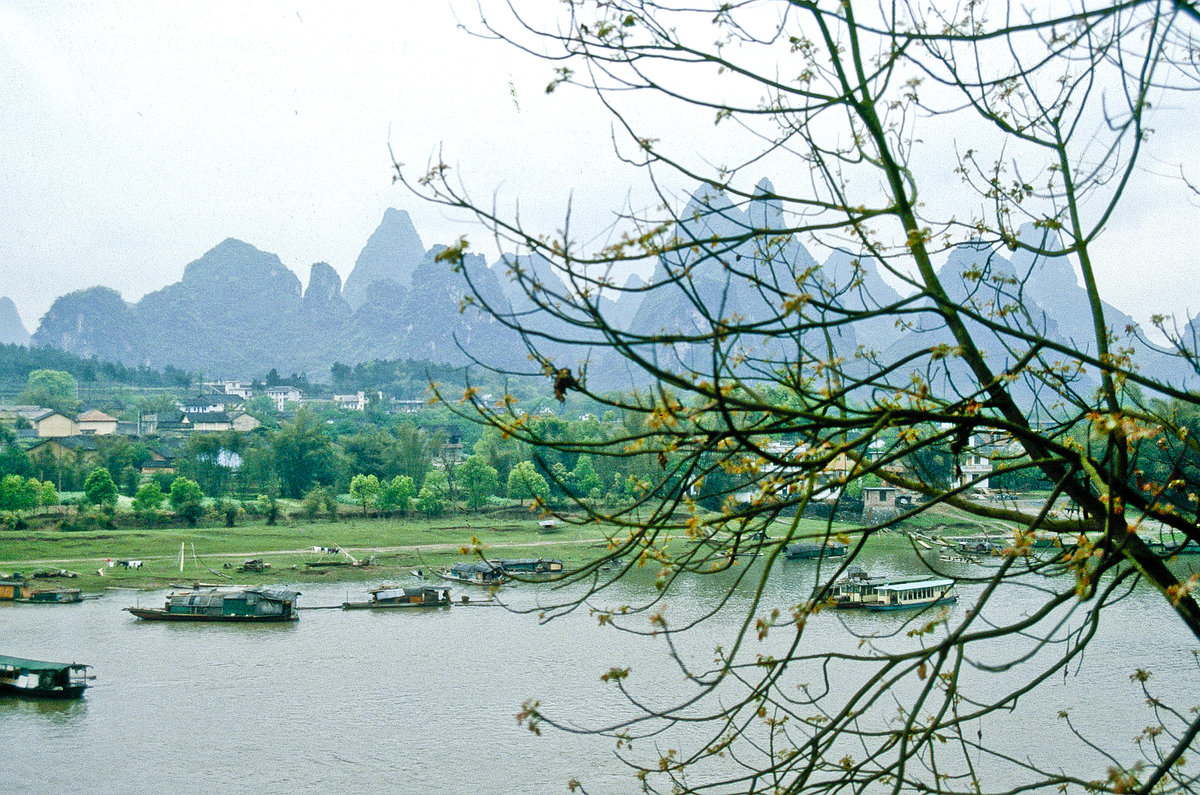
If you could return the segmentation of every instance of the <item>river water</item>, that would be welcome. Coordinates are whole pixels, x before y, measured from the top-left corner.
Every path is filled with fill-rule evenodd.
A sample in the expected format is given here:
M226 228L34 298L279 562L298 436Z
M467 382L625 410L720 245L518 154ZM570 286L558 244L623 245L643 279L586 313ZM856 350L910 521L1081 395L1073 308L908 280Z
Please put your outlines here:
M475 596L472 606L424 611L306 610L291 626L175 624L138 621L121 608L163 604L164 592L115 591L81 604L60 606L0 605L0 654L89 663L97 679L78 702L45 702L0 695L0 792L438 792L565 792L570 779L579 779L590 794L637 791L634 774L615 754L612 739L546 729L537 737L514 718L525 700L538 697L545 712L584 728L630 716L629 703L599 676L617 664L630 667L628 686L649 701L668 705L691 687L667 654L663 637L617 632L582 609L543 624L537 617L479 603L483 592L456 589ZM1154 682L1186 708L1200 702L1200 683L1190 640L1155 594L1140 588L1110 609L1083 663L1023 700L1018 710L971 726L1003 749L1041 762L1074 745L1058 712L1069 708L1078 728L1132 753L1132 736L1150 721L1141 692L1128 678L1137 667L1154 670ZM898 648L917 643L902 631L907 615L822 614L809 621L802 648L811 652L860 649L862 634ZM727 608L681 639L678 653L694 665L705 668L747 612L750 587L737 586ZM667 594L665 615L674 627L709 610L730 585L728 578L691 577ZM813 563L781 563L767 583L762 610L795 603L811 590ZM656 594L648 577L635 575L591 601L608 607L649 602ZM301 584L301 606L333 605L365 596L358 585ZM653 762L662 748L704 741L694 728L635 744L634 752ZM992 600L997 609L1015 615L1031 612L1040 598L1035 590L1014 588ZM503 598L520 607L531 608L554 598L545 585L506 587ZM987 650L986 664L1021 656L1021 641L1003 641ZM764 642L749 642L749 654L779 650L791 633L777 629ZM1085 753L1062 762L1070 770L1083 760L1101 776L1106 760ZM962 585L955 614L960 616L983 585ZM872 570L887 575L902 565L878 559ZM1010 672L993 675L997 684L1026 672L1019 663ZM624 619L634 629L650 629L644 614ZM993 681L976 674L979 688ZM797 665L797 678L812 673Z

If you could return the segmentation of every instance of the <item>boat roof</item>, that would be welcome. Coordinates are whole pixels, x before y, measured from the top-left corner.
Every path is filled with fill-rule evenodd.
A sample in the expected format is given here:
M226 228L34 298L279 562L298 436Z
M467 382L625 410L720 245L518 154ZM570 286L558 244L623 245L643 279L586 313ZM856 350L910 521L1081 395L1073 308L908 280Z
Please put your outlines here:
M269 600L287 601L295 599L302 593L294 590L261 586L243 588L203 588L172 592L169 597L184 597L198 595L204 595L219 596L223 598L235 598L246 593L255 593Z
M876 588L877 591L904 591L925 588L942 588L952 586L955 581L948 579L928 579L914 581L890 583L881 585Z
M91 667L84 664L72 663L60 663L43 661L0 655L0 665L36 671L54 671L59 672L74 668L84 668Z
M487 561L482 562L462 562L456 563L451 566L451 571L481 571L486 572L495 571L499 572L502 568L497 564Z

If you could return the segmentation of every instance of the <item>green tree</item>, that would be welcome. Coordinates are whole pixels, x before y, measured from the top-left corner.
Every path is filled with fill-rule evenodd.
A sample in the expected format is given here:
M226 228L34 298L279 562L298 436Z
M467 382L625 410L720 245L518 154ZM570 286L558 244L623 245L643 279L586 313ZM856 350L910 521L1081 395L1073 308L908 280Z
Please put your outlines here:
M36 479L26 478L14 474L4 476L0 481L0 510L7 511L21 511L30 510L38 506L41 492L41 484Z
M496 493L499 487L499 481L496 469L488 465L484 457L477 454L470 457L459 466L456 471L456 478L465 492L467 506L472 510L477 509L487 504L488 499Z
M74 376L67 372L47 369L39 369L31 371L27 379L26 385L19 398L23 403L47 407L64 414L73 417L79 404L77 382Z
M57 491L53 483L49 481L43 481L41 484L40 505L45 506L57 506L61 502Z
M1166 704L1150 692L1146 670L1130 671L1154 709L1135 749L1101 717L1089 737L1075 723L1087 703L1064 706L1068 729L1050 757L1008 749L1002 737L1057 696L1061 675L1105 674L1112 657L1088 654L1111 608L1139 592L1175 621L1179 644L1156 652L1164 668L1191 667L1200 625L1194 578L1181 578L1136 532L1151 525L1200 544L1200 480L1190 464L1199 448L1180 407L1198 405L1196 326L1185 317L1153 319L1171 350L1159 350L1104 300L1105 273L1128 267L1129 253L1152 238L1133 195L1178 191L1157 222L1178 226L1197 189L1185 154L1163 169L1151 134L1181 106L1194 117L1199 10L1194 2L1109 4L725 3L711 6L616 0L576 0L551 20L518 4L488 6L483 32L544 56L554 70L547 91L563 95L580 84L614 116L619 163L644 169L647 201L600 235L582 234L569 208L558 231L528 228L499 201L472 203L462 174L436 159L421 174L396 176L433 202L474 216L512 248L506 261L519 301L497 300L481 287L470 296L496 326L512 331L541 373L541 390L567 405L602 405L623 418L601 444L582 442L501 402L468 397L461 410L537 450L545 472L584 453L620 462L630 488L617 506L574 505L586 519L627 529L604 557L632 555L658 567L655 592L642 603L600 612L601 623L664 637L692 690L672 702L655 681L639 693L624 666L605 675L632 704L605 728L648 791L812 792L1193 791L1198 780L1188 767L1200 726L1191 702ZM964 609L914 614L883 631L843 622L844 647L813 647L814 634L847 566L865 564L891 524L809 527L798 519L814 502L869 475L919 496L908 515L927 528L949 507L1012 537L993 567L968 574L916 556L913 567L960 583L973 601ZM823 541L846 531L847 556L807 573L799 591L779 551L792 540ZM996 475L1035 469L1052 490L1013 506L982 499L979 460ZM617 272L654 270L632 322L624 322L606 306ZM748 606L709 655L674 637L690 631L709 641L707 620L735 604ZM679 623L662 606L701 576L712 602ZM531 729L583 730L530 700L520 717ZM595 605L596 559L558 609ZM701 511L694 498L717 471L731 479L708 497L716 510ZM465 237L438 258L467 277ZM513 497L537 474L523 461L507 479ZM1138 217L1137 238L1112 239L1117 218ZM562 277L557 285L526 264L540 258ZM1019 656L995 659L1003 640L1022 645ZM1034 540L1052 537L1056 551L1039 558ZM1172 187L1156 176L1171 171L1193 181ZM687 133L673 134L664 118L687 119ZM823 265L804 247L816 244L829 254ZM680 185L700 185L688 200L676 195Z
M350 481L349 491L353 498L362 505L364 517L367 515L369 505L376 500L380 492L380 484L378 478L374 475L357 474Z
M432 465L433 455L428 436L411 422L401 422L394 427L396 463L399 474L409 476L419 489L423 484L425 477Z
M336 498L329 488L318 486L309 490L304 496L302 503L302 511L309 520L315 519L323 510L327 513L332 522L337 520L337 503Z
M410 508L412 501L417 494L412 478L404 475L397 475L382 488L379 500L380 509L386 512L398 511L405 514Z
M422 487L417 496L416 503L416 509L427 517L433 517L441 514L444 509L444 496L435 489L427 485Z
M590 497L593 491L603 489L603 481L596 471L591 456L581 455L577 461L575 468L571 472L570 481L576 493L582 497Z
M534 499L545 501L549 495L549 485L544 477L537 471L532 461L521 461L514 466L509 475L507 482L506 490L508 497L519 500Z
M118 498L118 489L109 471L103 467L97 467L90 472L84 483L84 491L87 502L91 505L112 507L116 505Z
M204 494L199 484L195 481L183 476L178 476L172 482L168 498L174 512L191 526L195 527L204 513Z
M141 486L134 497L132 505L135 511L140 514L148 514L158 510L162 505L166 496L156 482L150 481Z
M271 437L274 451L274 462L284 495L297 499L311 489L314 484L327 484L332 482L334 473L334 449L324 424L310 408L302 407L292 422L286 423Z

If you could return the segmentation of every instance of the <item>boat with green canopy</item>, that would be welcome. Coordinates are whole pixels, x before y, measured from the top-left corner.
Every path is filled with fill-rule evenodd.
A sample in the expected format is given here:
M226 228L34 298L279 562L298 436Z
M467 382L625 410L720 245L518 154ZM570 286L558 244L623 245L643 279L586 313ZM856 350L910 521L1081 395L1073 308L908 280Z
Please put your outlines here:
M88 665L76 663L62 663L43 661L0 655L0 690L40 698L79 698L88 685Z

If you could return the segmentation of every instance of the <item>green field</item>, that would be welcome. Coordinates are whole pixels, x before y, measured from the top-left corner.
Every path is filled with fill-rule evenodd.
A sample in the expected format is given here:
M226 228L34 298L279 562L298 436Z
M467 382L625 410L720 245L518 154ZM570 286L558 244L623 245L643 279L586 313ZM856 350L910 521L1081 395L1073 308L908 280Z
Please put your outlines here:
M542 532L534 519L465 514L437 520L343 517L337 521L290 519L271 527L261 520L248 521L231 528L219 526L147 528L141 527L64 532L53 522L21 530L0 530L0 575L21 572L27 577L38 571L65 569L80 575L74 579L45 581L94 591L112 587L159 588L175 582L289 582L378 580L408 574L413 568L439 569L469 556L475 538L487 557L540 557L561 559L572 569L605 554L609 534L629 532L595 524L565 524L553 532ZM871 546L907 547L910 543L900 532L873 536ZM264 573L238 573L237 568L250 558L260 558L271 565ZM821 533L826 525L818 520L801 520L797 533ZM670 543L673 554L695 545L681 536ZM108 561L141 560L139 569L108 565ZM776 541L786 534L788 526L780 524L771 530L770 537ZM313 547L338 547L342 554L315 553ZM853 526L838 526L839 532L853 532ZM365 566L351 565L353 561L370 562Z

